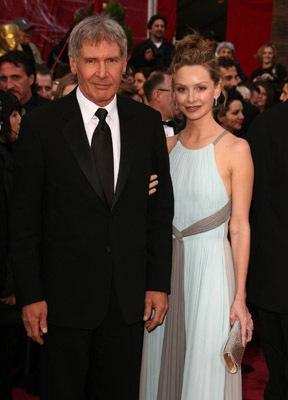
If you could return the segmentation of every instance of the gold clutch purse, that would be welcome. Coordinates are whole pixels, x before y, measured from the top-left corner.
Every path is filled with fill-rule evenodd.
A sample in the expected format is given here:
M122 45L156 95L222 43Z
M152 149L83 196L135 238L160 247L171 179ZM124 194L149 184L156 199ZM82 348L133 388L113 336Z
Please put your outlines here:
M226 366L229 372L234 374L241 368L241 364L243 356L245 349L242 345L241 330L240 321L236 320L230 331L223 350L223 355Z

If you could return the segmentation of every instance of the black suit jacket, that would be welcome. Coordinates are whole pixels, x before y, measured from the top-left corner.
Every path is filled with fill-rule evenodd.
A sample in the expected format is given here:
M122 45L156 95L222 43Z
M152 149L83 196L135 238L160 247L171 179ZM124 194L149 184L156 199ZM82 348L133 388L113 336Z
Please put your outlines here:
M169 291L171 262L171 230L173 211L173 198L167 150L160 115L148 107L129 99L117 97L117 105L119 113L121 138L121 155L118 179L112 209L108 208L98 179L76 96L75 91L62 99L50 103L23 118L16 154L13 211L13 240L14 266L19 298L23 305L45 299L48 303L48 321L60 326L94 328L103 320L108 303L113 275L120 308L127 323L133 323L142 319L145 290ZM158 174L160 182L156 195L148 196L149 177L153 172Z
M153 67L161 65L162 66L169 67L171 63L174 50L174 45L170 43L164 38L161 45L158 49L149 37L146 41L138 43L133 49L129 63L133 65L137 69L144 67ZM144 56L147 49L152 49L154 56L153 60L147 61Z
M288 313L288 294L287 290L288 274L287 252L288 228L288 102L278 105L260 114L252 124L248 133L248 140L251 147L255 170L255 176L253 196L251 211L251 257L248 275L247 288L248 300L257 306L270 311Z

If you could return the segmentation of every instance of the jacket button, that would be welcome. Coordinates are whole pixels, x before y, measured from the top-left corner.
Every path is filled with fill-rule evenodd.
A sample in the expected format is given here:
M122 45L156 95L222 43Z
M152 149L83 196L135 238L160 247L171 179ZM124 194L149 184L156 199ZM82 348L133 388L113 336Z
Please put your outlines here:
M111 253L111 249L110 246L108 246L107 245L106 250L109 255Z

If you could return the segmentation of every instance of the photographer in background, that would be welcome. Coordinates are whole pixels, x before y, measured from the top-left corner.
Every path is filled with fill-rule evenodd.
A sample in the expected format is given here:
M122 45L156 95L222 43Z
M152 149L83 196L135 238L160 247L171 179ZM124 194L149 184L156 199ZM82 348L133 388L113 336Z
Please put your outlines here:
M174 50L174 45L168 42L164 37L165 32L166 28L166 18L163 16L158 14L151 17L149 21L147 26L150 36L150 38L145 41L138 44L134 47L131 57L129 62L137 69L141 67L154 67L159 65L169 67L172 59L172 54Z

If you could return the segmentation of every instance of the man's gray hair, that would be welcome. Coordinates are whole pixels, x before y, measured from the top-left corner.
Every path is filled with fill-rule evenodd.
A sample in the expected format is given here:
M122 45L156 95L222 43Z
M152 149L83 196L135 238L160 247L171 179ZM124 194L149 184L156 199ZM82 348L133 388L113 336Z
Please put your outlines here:
M79 51L83 42L100 43L104 40L108 42L115 42L119 45L122 58L124 58L127 54L127 38L125 33L123 29L119 24L119 23L109 16L103 15L94 15L83 20L75 27L71 33L69 41L69 46L68 55L72 57L76 63L77 62Z

